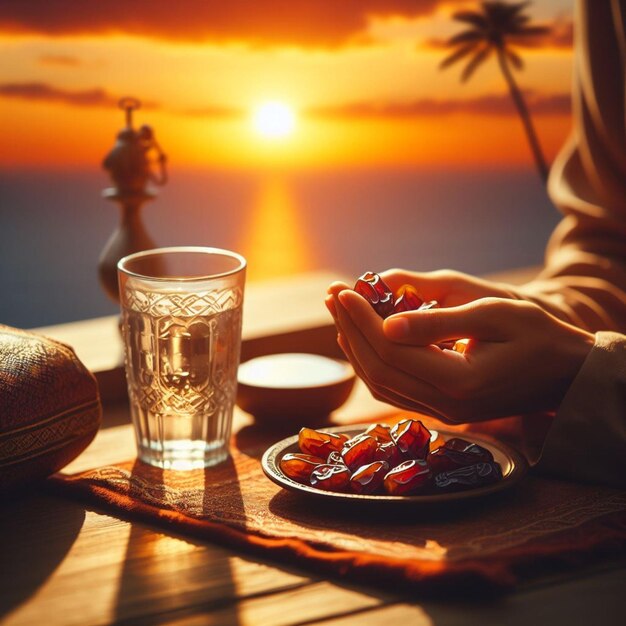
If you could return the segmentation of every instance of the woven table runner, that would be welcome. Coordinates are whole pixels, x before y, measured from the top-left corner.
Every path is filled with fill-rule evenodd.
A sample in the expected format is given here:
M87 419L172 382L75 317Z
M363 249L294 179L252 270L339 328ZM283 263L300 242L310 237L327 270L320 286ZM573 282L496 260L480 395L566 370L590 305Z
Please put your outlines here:
M491 497L446 510L383 506L379 509L335 507L283 490L264 477L259 460L268 444L252 433L247 437L241 432L233 442L231 459L214 468L187 472L163 471L135 460L70 475L58 474L47 481L50 489L74 495L126 517L167 526L173 531L235 547L327 575L340 575L348 580L416 592L473 592L513 589L516 584L607 559L618 558L626 553L626 492L609 488L580 485L531 475L514 488Z

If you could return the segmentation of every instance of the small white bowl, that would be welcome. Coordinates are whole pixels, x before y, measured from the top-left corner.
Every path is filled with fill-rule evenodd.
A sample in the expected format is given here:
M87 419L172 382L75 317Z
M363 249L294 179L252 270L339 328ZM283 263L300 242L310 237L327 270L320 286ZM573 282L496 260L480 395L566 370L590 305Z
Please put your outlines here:
M308 353L285 353L262 356L252 359L239 365L237 403L240 408L254 416L257 421L278 422L286 419L297 418L319 421L326 417L345 402L351 393L355 380L355 372L348 362Z

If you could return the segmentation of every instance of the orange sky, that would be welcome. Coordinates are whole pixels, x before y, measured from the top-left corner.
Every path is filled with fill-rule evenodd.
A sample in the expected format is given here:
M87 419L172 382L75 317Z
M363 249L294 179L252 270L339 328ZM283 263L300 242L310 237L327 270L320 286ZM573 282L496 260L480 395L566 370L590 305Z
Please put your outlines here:
M0 44L3 60L0 76L0 167L98 167L124 120L114 104L121 95L136 95L148 105L138 114L138 122L153 125L173 167L202 166L229 168L448 165L507 167L529 163L530 152L493 58L466 84L459 83L460 65L441 73L437 66L446 53L440 42L460 29L451 19L451 12L466 3L452 0L319 0L315 3L274 0L262 3L239 0L224 4L182 0L173 15L170 2L138 0L131 4L115 1L66 5L70 0L22 0L0 6ZM527 69L517 74L521 87L527 91L541 140L549 156L553 156L569 129L568 97L571 68L570 1L546 0L530 7L531 16L554 27L553 34L537 48L521 50ZM299 118L294 134L281 140L269 140L256 134L251 123L252 110L265 100L281 100L294 108Z

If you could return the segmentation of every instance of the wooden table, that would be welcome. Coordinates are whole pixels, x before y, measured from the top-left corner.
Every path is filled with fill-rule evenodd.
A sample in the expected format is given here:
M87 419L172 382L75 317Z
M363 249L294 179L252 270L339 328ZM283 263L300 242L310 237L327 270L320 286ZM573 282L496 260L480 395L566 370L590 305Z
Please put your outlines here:
M422 600L319 578L303 571L249 557L236 551L170 534L141 523L130 523L68 500L38 492L4 503L0 511L0 622L4 624L104 624L113 622L241 625L326 624L476 624L621 624L626 610L626 566L574 572L571 577L542 581L504 598L477 603ZM246 357L274 351L313 350L319 353L336 353L333 330L319 297L332 275L316 274L248 288L247 294L243 352ZM127 406L120 391L119 344L114 317L45 329L47 333L72 343L88 366L97 371L105 397L104 425L94 442L66 471L75 471L131 458L135 453ZM336 415L338 420L384 413L390 408L371 399L364 386L358 385L351 399ZM250 417L237 411L234 428L240 428L250 421Z

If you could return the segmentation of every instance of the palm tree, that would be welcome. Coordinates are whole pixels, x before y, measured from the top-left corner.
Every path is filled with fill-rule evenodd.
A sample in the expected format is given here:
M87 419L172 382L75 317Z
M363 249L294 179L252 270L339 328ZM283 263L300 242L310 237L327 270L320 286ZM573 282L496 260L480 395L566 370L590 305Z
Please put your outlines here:
M526 44L530 38L546 34L550 29L540 26L528 24L530 18L522 12L530 2L519 2L511 4L499 0L482 2L479 11L459 11L453 15L453 19L466 24L470 27L450 38L446 45L457 48L441 62L440 68L443 69L472 54L461 75L461 81L465 82L471 77L478 67L486 61L493 52L496 56L502 73L507 83L511 97L521 118L539 174L544 182L548 179L548 168L524 98L515 80L511 67L519 70L523 68L523 62L519 55L511 48L511 44Z

